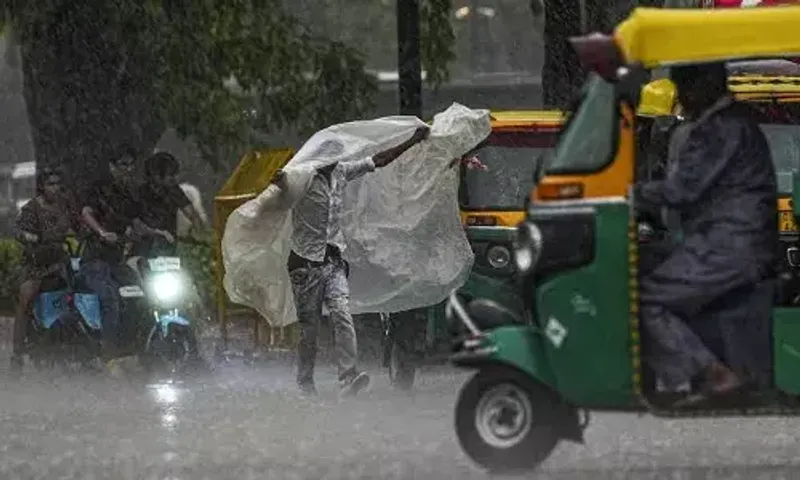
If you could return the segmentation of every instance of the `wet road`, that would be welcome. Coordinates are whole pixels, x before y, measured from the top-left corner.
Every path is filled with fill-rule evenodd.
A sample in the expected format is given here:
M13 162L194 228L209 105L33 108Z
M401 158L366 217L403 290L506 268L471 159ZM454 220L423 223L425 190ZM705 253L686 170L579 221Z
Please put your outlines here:
M132 380L115 380L84 376L57 379L38 373L21 383L5 379L0 398L0 477L4 479L287 479L475 479L488 478L465 458L455 440L452 425L452 409L455 392L465 376L444 371L425 373L413 398L393 393L384 376L378 375L371 391L362 397L338 402L331 369L322 368L321 400L311 402L294 394L289 366L255 367L242 365L222 367L212 374L182 383L147 384ZM645 417L606 414L593 416L586 446L562 445L535 478L582 479L612 478L749 479L800 478L800 446L796 437L800 421L773 419L678 421L664 422Z

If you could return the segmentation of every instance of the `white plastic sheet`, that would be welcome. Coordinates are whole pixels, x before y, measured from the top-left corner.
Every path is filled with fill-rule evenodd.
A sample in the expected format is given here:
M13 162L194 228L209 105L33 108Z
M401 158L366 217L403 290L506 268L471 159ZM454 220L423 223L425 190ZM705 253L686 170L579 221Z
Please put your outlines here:
M393 163L348 184L343 203L342 229L348 246L343 256L350 264L351 312L356 313L401 311L435 304L443 300L450 290L464 285L472 265L473 255L460 221L457 195L459 170L450 166L452 161L468 152L488 136L490 129L489 112L453 104L449 109L435 116L429 138L410 149ZM303 146L284 168L286 179L285 189L272 185L255 199L243 205L229 216L222 242L226 291L233 301L257 309L271 325L282 326L296 322L296 311L289 276L286 268L292 231L291 209L306 192L317 169L333 163L360 160L405 142L424 123L415 117L396 116L335 125L318 132ZM333 139L345 147L332 156L319 146Z

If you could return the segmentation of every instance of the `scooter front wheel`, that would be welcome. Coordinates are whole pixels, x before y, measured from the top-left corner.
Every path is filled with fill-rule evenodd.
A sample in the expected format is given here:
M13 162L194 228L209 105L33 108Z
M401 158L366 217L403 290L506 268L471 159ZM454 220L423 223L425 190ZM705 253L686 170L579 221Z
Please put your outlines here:
M546 415L559 407L554 395L515 369L504 367L494 367L480 371L471 378L460 391L456 406L455 419L457 436L464 451L471 459L484 468L495 473L507 473L535 469L550 455L561 439Z

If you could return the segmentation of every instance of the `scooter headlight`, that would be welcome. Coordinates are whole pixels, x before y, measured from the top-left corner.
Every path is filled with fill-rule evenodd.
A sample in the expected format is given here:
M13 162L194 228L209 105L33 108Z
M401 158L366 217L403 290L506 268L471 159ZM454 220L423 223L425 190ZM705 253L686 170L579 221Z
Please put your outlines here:
M174 272L166 272L153 275L150 279L149 283L151 293L156 300L160 302L169 302L174 300L182 292L182 284L180 276Z
M525 221L518 226L517 233L514 243L514 260L517 270L523 274L527 274L531 272L537 264L542 248L542 237L541 232L535 224L529 221Z

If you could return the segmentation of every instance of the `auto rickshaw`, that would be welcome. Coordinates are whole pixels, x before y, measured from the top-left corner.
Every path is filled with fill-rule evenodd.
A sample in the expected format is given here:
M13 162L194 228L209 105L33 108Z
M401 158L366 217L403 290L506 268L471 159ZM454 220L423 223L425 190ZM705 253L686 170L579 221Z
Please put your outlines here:
M517 224L525 218L524 195L518 194L521 186L533 186L551 157L564 120L563 111L545 111L492 112L492 134L476 153L479 164L462 165L459 198L463 223L476 256L475 265L465 285L460 288L459 295L464 300L487 297L498 300L521 316L525 315L524 303L516 284L516 270L510 259L510 251ZM413 388L416 371L419 366L441 363L452 353L453 346L464 333L459 322L449 322L444 313L444 303L431 307L384 317L384 367L388 368L391 384L402 391ZM665 156L656 146L676 124L676 95L673 87L660 81L647 86L637 113L640 121L637 127L640 131L638 147L643 153ZM520 162L530 162L521 169Z
M662 67L710 62L795 57L800 53L800 40L793 28L800 19L800 7L779 8L717 11L637 9L615 29L613 36L596 35L572 40L580 57L594 73L589 76L576 109L572 113L543 177L531 192L525 220L518 226L512 260L521 275L519 286L526 303L527 316L519 316L500 299L484 298L466 302L455 291L448 300L447 315L462 322L471 333L451 359L456 366L477 371L463 387L456 404L456 432L463 449L477 464L494 471L534 468L546 459L561 440L582 442L590 411L614 410L647 413L662 417L768 415L798 415L800 380L800 309L790 299L797 296L797 291L776 301L771 319L774 351L774 389L748 398L746 404L686 410L661 406L652 373L642 363L638 294L641 225L628 195L631 185L647 171L648 156L639 151L636 109L651 72ZM800 163L797 79L784 78L777 87L766 88L749 78L737 93L762 109L765 132L778 170L781 199L780 228L796 240L796 218L800 211ZM797 264L797 247L781 246L790 270ZM734 87L738 78L729 78Z

